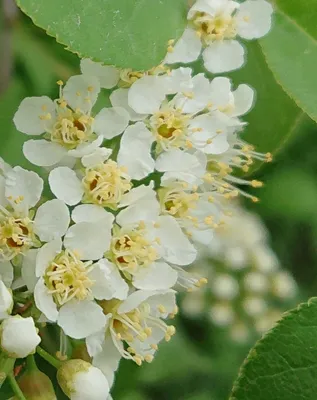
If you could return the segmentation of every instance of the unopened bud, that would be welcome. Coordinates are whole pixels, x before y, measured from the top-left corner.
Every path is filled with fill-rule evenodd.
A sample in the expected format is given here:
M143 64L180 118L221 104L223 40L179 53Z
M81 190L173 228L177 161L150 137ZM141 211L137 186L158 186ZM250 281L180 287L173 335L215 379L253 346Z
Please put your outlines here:
M103 400L107 398L110 390L108 382L106 378L100 370L87 362L79 359L75 359L73 360L69 360L62 364L57 373L57 380L64 393L72 400Z
M18 381L19 386L24 395L26 399L31 400L57 400L52 383L48 376L43 373L37 369L25 372L22 376Z

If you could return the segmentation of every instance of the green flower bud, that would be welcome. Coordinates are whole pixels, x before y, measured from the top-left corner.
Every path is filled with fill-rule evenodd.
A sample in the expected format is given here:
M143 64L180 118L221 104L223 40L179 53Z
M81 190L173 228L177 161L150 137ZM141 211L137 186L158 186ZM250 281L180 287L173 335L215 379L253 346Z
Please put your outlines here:
M19 386L25 397L29 400L57 400L52 383L48 376L43 373L37 369L31 369L33 370L26 371L18 381Z

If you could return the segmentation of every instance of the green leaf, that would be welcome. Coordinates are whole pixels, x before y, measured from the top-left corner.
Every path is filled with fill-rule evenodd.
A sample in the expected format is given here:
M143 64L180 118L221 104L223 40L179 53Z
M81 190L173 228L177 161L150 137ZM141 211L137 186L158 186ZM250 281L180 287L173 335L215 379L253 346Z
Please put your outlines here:
M67 46L68 50L76 53L81 57L88 57L94 60L124 68L130 68L140 70L147 70L157 65L164 59L167 48L167 44L170 39L178 39L184 30L187 22L186 18L187 4L186 0L83 0L18 0L17 4L33 21L37 25L46 30L48 34L55 37L57 41Z
M315 400L317 391L317 298L313 298L307 303L302 304L295 309L284 315L281 321L267 334L256 345L251 351L241 370L238 378L234 386L230 400Z
M315 0L307 0L303 1L293 0L275 0L276 9L275 22L272 30L270 34L261 40L261 44L268 64L278 81L289 95L311 118L317 121L317 102L316 98L317 86L316 74L317 56L317 28L316 24L317 14L317 9Z

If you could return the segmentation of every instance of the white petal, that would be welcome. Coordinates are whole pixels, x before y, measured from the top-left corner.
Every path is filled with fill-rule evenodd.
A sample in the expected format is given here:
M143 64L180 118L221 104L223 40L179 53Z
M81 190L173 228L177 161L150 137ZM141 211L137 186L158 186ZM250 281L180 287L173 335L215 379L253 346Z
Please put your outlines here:
M138 290L134 292L127 298L127 299L122 302L117 310L119 314L123 314L127 313L136 308L142 303L152 296L156 295L159 292L155 291L148 291Z
M26 158L33 164L39 166L48 167L56 164L62 160L67 154L67 150L59 144L55 143L45 140L29 140L23 144L23 153Z
M11 314L14 303L12 296L12 292L8 289L2 280L0 280L0 320L7 318L10 314Z
M104 253L110 249L112 223L114 218L112 214L108 213L107 217L100 221L96 222L83 222L73 225L66 234L64 241L65 248L78 252L82 260L97 260L103 257Z
M80 65L82 74L97 77L99 80L101 87L107 89L111 89L116 86L119 80L120 76L120 71L116 68L112 66L104 65L101 63L95 62L89 59L82 59Z
M4 207L5 207L9 204L7 199L5 195L5 179L4 177L0 175L0 205Z
M212 108L222 107L226 107L229 103L231 98L231 83L230 79L223 77L216 77L211 81L210 86L210 95L209 99L212 104Z
M212 241L214 237L214 231L211 229L200 230L198 229L191 229L191 238L193 242L201 244L205 246L209 246Z
M206 170L206 165L207 163L206 158L202 152L197 152L193 154L186 153L178 149L177 149L161 154L156 161L156 169L161 172L166 172L165 176L165 180L171 179L182 180L191 184L196 184L197 178L201 178L205 174Z
M68 151L68 155L73 157L80 158L86 155L88 155L94 152L102 143L104 139L102 136L98 136L93 142L89 143L85 143L81 144L75 149Z
M146 222L155 222L160 212L160 206L158 200L154 199L153 201L149 201L145 199L146 200L140 200L126 208L119 213L116 218L116 222L121 226L137 224L141 221Z
M16 127L19 131L29 135L39 135L45 132L49 128L51 124L54 120L55 114L55 104L49 97L44 96L42 97L29 97L24 99L21 103L14 117L13 121ZM49 113L53 116L51 120L43 119L39 118Z
M128 97L128 103L131 108L138 113L143 114L152 114L156 112L160 109L161 103L165 100L166 94L166 89L159 76L150 76L146 75L134 83L129 90Z
M233 92L234 100L234 104L235 108L234 112L232 116L240 116L244 115L248 112L250 111L254 102L254 98L255 94L253 89L249 86L245 84L242 84L238 86L238 88Z
M168 289L174 286L177 280L178 275L177 272L166 263L161 261L153 263L145 268L133 278L133 286L138 289L145 290L163 290Z
M161 291L156 293L155 295L150 297L147 301L151 308L151 314L157 317L161 317L165 318L170 314L174 312L176 305L176 293L175 291L170 289L170 290ZM158 308L158 305L163 305L164 309L165 307L166 312L162 314Z
M90 356L93 357L97 354L101 352L102 352L102 346L104 342L105 338L105 328L103 327L102 329L94 334L87 337L85 342L86 342L87 351ZM112 314L107 314L106 317L109 322L110 318L111 320Z
M12 169L6 176L6 181L5 194L14 209L21 211L25 211L31 208L37 204L41 197L43 189L43 179L39 177L39 175L32 171L28 171L18 166Z
M0 278L8 288L11 287L13 280L14 276L14 272L12 264L8 261L5 261L0 263Z
M128 112L124 108L120 107L113 107L111 108L104 108L96 115L93 126L94 131L99 135L101 135L108 140L113 138L121 134L127 127L129 123L129 119L130 117Z
M57 307L55 303L51 294L49 294L43 278L40 278L37 283L34 290L34 295L36 306L51 322L56 322L58 317L58 312Z
M120 203L120 207L123 207L131 205L136 203L141 200L154 201L156 198L156 193L154 189L153 190L154 185L152 180L149 185L141 185L135 188L134 188L122 196L121 202Z
M65 234L69 226L70 220L70 214L68 208L63 201L57 199L53 199L55 200L48 201L39 207L34 220L34 230L35 234L39 237L41 241L48 242L61 237Z
M36 265L36 260L39 249L32 249L28 251L27 251L23 258L22 263L21 273L24 284L26 285L28 289L31 293L33 292L37 282L36 273L35 275Z
M34 321L32 317L24 318L18 315L9 318L2 323L1 345L5 351L12 355L15 358L24 358L30 354L35 352L37 345L41 342L41 338L38 334Z
M103 208L99 206L91 204L82 204L76 207L75 207L72 213L72 219L75 223L86 222L97 222L105 218L110 218L111 220L111 214L108 212Z
M255 0L247 0L242 3L235 17L237 24L237 34L245 39L256 39L262 37L268 33L271 27L272 20L273 6L266 1L262 0L253 1Z
M39 249L36 259L36 275L37 277L41 277L45 272L47 268L57 255L58 254L60 253L62 248L62 244L61 239L56 239L46 244Z
M202 46L201 41L196 32L196 31L190 28L187 28L182 37L178 41L174 47L173 52L167 54L165 59L165 63L170 64L182 62L183 63L189 63L195 61L199 56L201 52Z
M79 203L82 198L84 191L82 185L75 172L69 168L65 167L57 167L50 172L49 177L49 184L51 189L53 193L58 199L63 201L69 205L75 205Z
M62 306L59 312L57 324L64 330L65 334L75 339L83 339L101 330L106 325L107 319L103 312L102 308L93 301L86 300L84 301L71 301Z
M104 373L108 380L110 385L113 378L113 373L118 369L119 363L121 359L121 355L117 348L114 344L110 336L107 336L104 341L102 347L102 351L95 355L93 359L93 364L100 369Z
M119 88L111 93L110 98L111 103L113 107L121 107L125 109L128 112L130 121L138 121L143 119L148 115L146 114L140 114L135 112L129 105L128 101L128 97L129 89L121 88Z
M192 263L195 259L197 255L197 251L187 238L174 218L170 216L161 216L158 221L159 226L157 229L157 234L160 239L161 245L164 250L164 254L163 258L168 262L178 265L188 265Z
M188 68L180 67L180 68L172 70L170 74L164 75L160 77L166 86L166 92L169 94L174 94L180 92L187 91L191 91L193 88L192 69Z
M112 153L112 150L107 148L97 148L94 152L88 155L85 155L81 160L84 167L92 167L102 163L108 159Z
M202 74L197 74L192 80L193 88L188 91L192 93L192 98L189 98L182 94L177 95L175 100L177 108L181 108L183 113L196 113L206 108L210 100L211 93L209 80Z
M197 12L203 12L210 15L210 16L214 16L218 13L223 12L225 11L225 7L229 5L228 3L235 3L238 8L239 4L232 1L225 0L197 0L194 5L193 5L189 11L188 15L188 19L192 19Z
M129 291L129 287L125 280L121 276L117 267L112 263L105 259L101 259L95 264L93 269L89 274L89 278L93 280L95 283L92 288L92 292L94 297L99 300L110 300L114 298L122 300L126 299Z
M151 147L154 141L153 136L143 122L139 122L128 127L123 135L118 156L118 164L127 168L128 173L131 178L139 180L145 177L154 170L154 161L151 155Z
M100 85L99 81L96 77L92 76L77 75L70 78L63 89L63 97L67 102L74 110L79 109L83 112L89 112L97 100L100 89Z
M0 172L1 170L3 174L7 174L12 168L9 164L4 161L2 157L0 157Z
M203 53L204 62L205 68L209 71L213 73L219 73L226 72L238 69L242 67L244 63L244 58L245 52L244 48L238 41L232 40L225 40L223 41L215 42L211 44L207 47Z

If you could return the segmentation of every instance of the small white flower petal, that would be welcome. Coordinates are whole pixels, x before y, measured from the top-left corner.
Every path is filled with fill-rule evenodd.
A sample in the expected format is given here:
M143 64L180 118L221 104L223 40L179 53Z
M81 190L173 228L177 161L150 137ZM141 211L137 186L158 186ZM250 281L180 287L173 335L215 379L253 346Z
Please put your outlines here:
M178 265L189 265L195 260L197 255L197 251L183 232L177 222L173 217L169 216L161 216L158 220L157 236L160 238L161 245L163 249L164 253L163 258L168 262Z
M131 108L138 113L143 114L152 114L159 110L161 105L167 94L165 85L162 82L161 78L157 76L151 76L145 75L134 83L129 90L128 97L128 103Z
M122 137L120 149L118 155L118 164L127 168L128 173L131 178L139 180L142 179L153 172L155 163L151 155L151 147L154 141L153 136L143 122L139 122L128 127Z
M99 300L110 300L114 298L121 300L123 300L127 298L129 287L125 280L121 276L117 267L112 263L105 259L101 259L95 264L93 269L89 274L89 278L93 280L95 283L92 288L92 293L94 297Z
M100 91L100 84L98 78L93 76L78 75L76 76L72 76L67 82L63 89L63 97L73 110L79 109L83 112L90 112L93 106L96 102Z
M165 290L170 288L174 286L177 280L178 275L176 271L166 263L162 261L157 261L146 267L141 272L134 276L133 281L133 286L138 289L145 290Z
M242 3L235 17L237 24L237 31L238 35L245 39L251 40L260 38L267 34L271 28L273 8L271 4L266 1L262 0L247 0Z
M37 346L41 341L41 339L37 332L34 321L32 317L24 318L18 315L9 318L2 323L1 340L1 347L8 353L13 357L18 358L26 358L29 354L34 353Z
M197 34L196 31L190 28L187 28L182 36L175 45L172 52L168 53L165 59L165 64L184 63L189 63L195 61L199 56L201 52L202 46L201 40Z
M40 206L36 214L34 221L34 230L35 234L39 237L41 241L48 242L61 237L65 234L69 226L70 220L70 214L68 208L63 201L57 199L53 199L55 200L48 201Z
M233 92L234 100L234 104L235 108L233 113L232 116L242 116L246 114L246 113L250 111L254 103L254 99L255 93L253 89L249 86L245 84L242 84L238 86L238 88Z
M40 278L37 283L34 289L34 296L36 307L47 317L49 321L54 322L56 322L58 317L58 312L57 307L55 303L51 294L50 295L48 289L46 286L43 278Z
M28 251L27 251L23 258L22 262L21 275L24 283L27 287L30 292L34 292L34 289L38 280L35 273L36 269L36 260L39 249L32 249Z
M169 290L161 291L158 292L154 295L150 297L147 301L151 308L151 312L154 316L159 317L167 318L168 314L174 313L174 312L176 305L176 293L174 290L170 289ZM162 305L165 309L165 313L161 313L159 309L158 310L158 305Z
M84 191L81 183L74 171L67 167L57 167L50 172L49 177L49 184L51 189L53 193L58 199L63 201L69 205L75 205L79 203L82 198Z
M136 203L140 201L141 200L146 200L152 202L156 200L156 193L154 189L153 190L154 184L152 180L149 185L141 185L135 188L134 188L122 196L121 202L120 203L120 207L125 207Z
M72 150L68 151L68 155L72 157L79 158L90 154L94 152L102 143L104 139L102 136L98 136L93 142L89 143L84 143L77 146L77 148Z
M62 242L60 238L58 238L46 244L40 248L37 254L36 261L36 275L37 277L41 277L45 272L47 268L57 255L61 252L62 246Z
M139 121L144 119L147 115L148 114L140 114L136 112L129 106L128 99L129 89L121 88L119 88L111 93L110 98L111 103L113 107L119 107L123 108L128 112L130 121Z
M67 150L63 147L57 143L55 143L45 140L27 140L23 145L23 153L26 158L33 164L39 166L45 167L49 167L54 165L60 162L67 154Z
M30 135L39 135L43 133L54 123L55 113L55 104L49 97L44 96L42 97L29 97L24 99L21 103L13 119L13 121L16 127L20 132ZM51 119L44 119L43 117L51 113Z
M104 65L101 63L95 62L89 59L82 59L80 65L82 74L97 77L100 83L101 88L110 89L116 86L119 80L120 76L120 71L116 68L112 66Z
M62 306L59 312L57 324L64 330L65 334L75 339L83 339L101 330L107 324L107 319L103 312L102 308L93 301L85 300L83 301L71 301Z
M104 253L109 250L110 246L112 225L114 218L112 214L108 213L107 217L97 222L81 222L76 224L69 228L69 229L65 236L64 243L65 247L71 250L78 252L81 260L97 260L103 257Z
M85 155L81 160L84 167L92 167L102 163L108 159L112 153L112 149L104 148L97 148L94 152L88 155Z
M0 320L7 318L10 314L11 314L14 303L11 292L6 286L2 280L0 280Z
M211 81L210 85L210 89L209 100L212 104L212 108L225 107L229 104L231 97L231 82L229 78L223 77L216 77Z
M238 41L234 40L225 40L223 41L215 42L211 44L204 50L203 55L204 62L205 68L209 71L213 73L219 73L226 72L238 69L242 67L244 63L244 58L245 52L244 48Z
M107 327L108 323L106 323L106 327L104 327L99 331L94 334L87 337L85 341L86 343L87 351L90 356L93 357L99 353L102 352L102 346L105 340L105 331ZM106 316L108 322L111 318L113 314L108 314Z
M14 275L14 270L12 265L11 262L7 261L5 261L0 263L0 278L8 288L11 287L13 281Z
M180 67L180 68L172 70L170 74L160 76L166 87L166 92L169 94L174 94L180 92L187 91L191 91L193 88L192 69L188 68Z
M118 369L119 363L121 359L121 355L117 348L114 344L112 339L109 334L105 339L103 332L104 341L102 345L102 351L95 354L93 360L93 364L101 370L107 378L111 387L114 375L114 372Z
M96 116L93 124L93 128L94 132L108 140L113 138L123 133L123 131L128 127L130 117L128 112L124 108L120 107L112 107L110 108L103 108Z
M28 171L18 166L12 169L6 176L6 181L5 194L11 204L13 208L19 211L26 211L36 205L40 199L43 189L43 179L39 177L39 175L32 171Z
M137 290L128 296L128 298L121 303L117 310L119 314L124 314L129 312L138 307L141 303L145 301L152 296L156 295L159 292L155 291L151 291Z
M4 207L5 207L9 204L7 199L5 195L5 185L6 181L4 177L0 175L0 205Z
M111 214L108 212L103 208L99 206L91 204L82 204L76 207L75 207L72 213L72 219L75 223L86 222L97 222L105 218L110 218L111 220Z
M141 221L146 222L154 222L159 215L160 211L160 207L159 203L156 198L151 202L145 199L146 200L140 200L126 208L119 213L116 218L116 222L121 226L132 225L137 224Z

